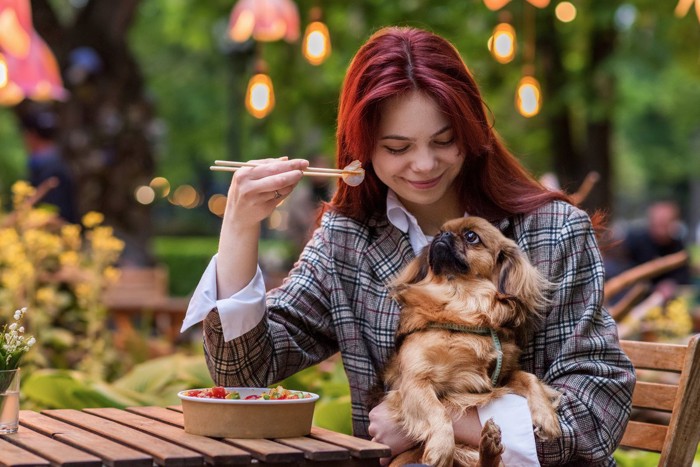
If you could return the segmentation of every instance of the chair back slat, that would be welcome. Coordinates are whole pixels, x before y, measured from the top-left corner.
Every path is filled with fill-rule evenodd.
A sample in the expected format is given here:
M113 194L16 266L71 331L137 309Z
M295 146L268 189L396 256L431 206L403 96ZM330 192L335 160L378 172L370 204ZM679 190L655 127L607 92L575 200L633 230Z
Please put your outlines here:
M657 383L639 381L634 390L632 403L635 408L656 410L670 413L673 409L678 390L678 385Z
M630 421L624 434L621 445L626 447L651 451L661 452L664 444L668 429L666 426L636 421Z
M621 346L631 360L637 372L637 381L632 400L633 412L620 445L625 447L657 452L661 454L659 466L691 465L700 439L700 426L697 422L697 417L700 412L700 347L698 343L700 335L693 335L687 345L672 344L651 342L621 341Z

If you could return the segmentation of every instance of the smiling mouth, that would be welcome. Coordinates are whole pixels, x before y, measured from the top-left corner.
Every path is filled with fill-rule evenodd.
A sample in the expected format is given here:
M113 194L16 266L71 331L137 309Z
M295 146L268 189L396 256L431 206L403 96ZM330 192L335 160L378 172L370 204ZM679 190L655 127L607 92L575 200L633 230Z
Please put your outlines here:
M442 177L443 176L439 176L430 180L420 181L416 181L406 180L410 185L417 189L429 189L434 187L438 184Z

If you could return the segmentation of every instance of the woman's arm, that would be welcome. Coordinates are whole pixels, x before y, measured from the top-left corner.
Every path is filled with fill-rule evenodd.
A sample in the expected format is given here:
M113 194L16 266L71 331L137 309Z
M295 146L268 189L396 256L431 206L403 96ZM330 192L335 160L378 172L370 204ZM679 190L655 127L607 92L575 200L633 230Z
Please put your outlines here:
M563 203L554 203L542 209L533 218L531 225L526 225L525 242L533 263L548 270L548 278L556 284L552 305L543 329L537 332L522 360L525 369L534 373L562 393L558 413L563 435L559 440L537 441L538 454L542 465L562 465L573 462L604 464L612 462L612 454L620 441L631 410L631 396L635 381L634 370L629 360L620 348L616 323L602 306L604 272L599 250L589 218L584 212Z
M287 160L283 158L257 161L260 165L256 167L243 168L235 172L228 192L227 204L223 220L219 243L217 267L217 294L219 299L228 297L239 291L249 283L255 274L258 262L258 247L261 221L269 216L278 204L291 192L302 177L302 170L308 166L308 161L299 159ZM275 197L278 192L282 197Z
M229 386L242 385L269 385L295 373L330 356L339 350L330 313L331 303L331 288L338 289L328 238L329 234L324 227L319 227L282 286L267 293L265 316L253 329L228 342L224 337L219 314L214 311L208 314L203 323L205 356L212 376L217 384Z

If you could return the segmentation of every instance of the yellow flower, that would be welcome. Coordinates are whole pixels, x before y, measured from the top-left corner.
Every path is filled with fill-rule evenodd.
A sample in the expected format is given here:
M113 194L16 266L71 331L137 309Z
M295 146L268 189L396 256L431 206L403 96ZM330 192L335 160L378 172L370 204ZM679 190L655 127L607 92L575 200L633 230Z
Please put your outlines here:
M96 226L101 224L104 220L103 214L94 211L90 211L83 216L82 220L82 224L87 228L92 228Z
M19 207L22 203L35 194L35 188L30 184L27 181L21 180L14 183L11 189L13 196L13 204L15 208Z
M70 267L71 266L78 266L80 261L80 257L76 251L66 251L61 253L59 257L59 261L62 266Z

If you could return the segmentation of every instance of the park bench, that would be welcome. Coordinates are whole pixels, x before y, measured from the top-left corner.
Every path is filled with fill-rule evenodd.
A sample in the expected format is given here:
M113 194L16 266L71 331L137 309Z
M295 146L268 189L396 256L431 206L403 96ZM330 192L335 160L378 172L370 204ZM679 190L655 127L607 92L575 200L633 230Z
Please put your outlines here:
M120 269L120 276L117 282L107 288L103 296L103 300L115 329L114 338L116 346L123 345L135 333L137 323L173 343L179 338L181 325L189 302L189 297L175 297L169 295L168 278L168 270L164 267L159 266L150 268L124 267Z

